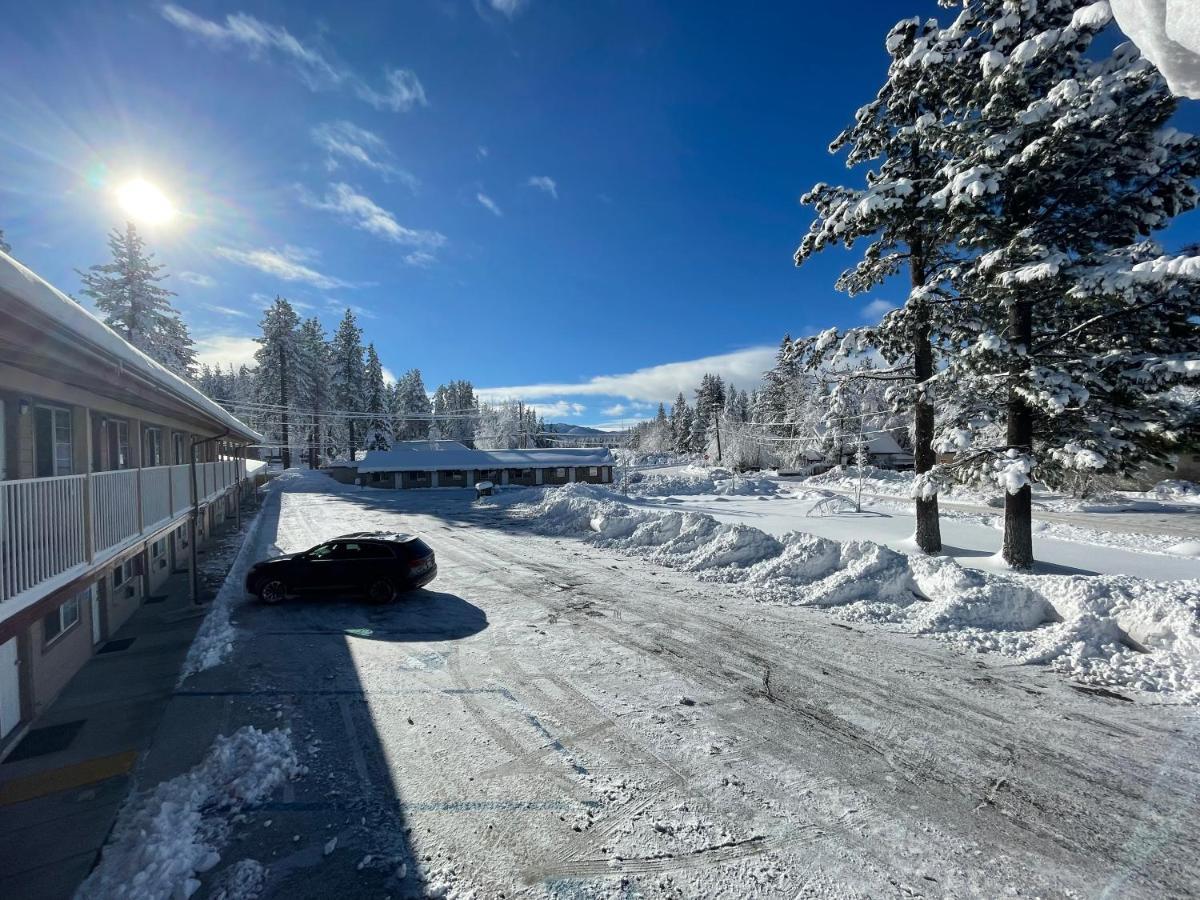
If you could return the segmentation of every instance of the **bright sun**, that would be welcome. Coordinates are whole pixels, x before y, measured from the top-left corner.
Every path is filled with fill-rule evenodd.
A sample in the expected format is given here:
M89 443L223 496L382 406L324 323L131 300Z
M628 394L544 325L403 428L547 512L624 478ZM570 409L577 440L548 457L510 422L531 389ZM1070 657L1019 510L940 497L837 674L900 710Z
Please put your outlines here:
M116 197L119 204L129 218L141 223L151 225L164 224L173 218L176 211L170 200L154 185L142 178L135 178L121 185L116 191Z

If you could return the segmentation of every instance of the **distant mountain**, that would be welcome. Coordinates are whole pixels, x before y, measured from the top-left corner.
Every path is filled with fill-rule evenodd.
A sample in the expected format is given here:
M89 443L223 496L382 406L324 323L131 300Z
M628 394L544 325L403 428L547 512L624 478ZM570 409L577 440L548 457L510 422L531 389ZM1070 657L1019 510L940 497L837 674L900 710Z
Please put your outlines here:
M591 427L561 423L545 423L545 430L548 432L571 435L601 435L606 433L605 431Z

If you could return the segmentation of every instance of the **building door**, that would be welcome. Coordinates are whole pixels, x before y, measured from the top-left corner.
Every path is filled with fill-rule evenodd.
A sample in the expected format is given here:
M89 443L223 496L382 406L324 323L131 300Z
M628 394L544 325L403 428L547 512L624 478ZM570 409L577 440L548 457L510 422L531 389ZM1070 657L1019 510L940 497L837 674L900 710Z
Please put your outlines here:
M17 639L15 636L0 646L0 739L6 737L20 721L20 699L17 648Z
M103 638L103 633L101 615L101 600L97 583L93 583L89 588L91 616L92 637L93 645L99 644Z

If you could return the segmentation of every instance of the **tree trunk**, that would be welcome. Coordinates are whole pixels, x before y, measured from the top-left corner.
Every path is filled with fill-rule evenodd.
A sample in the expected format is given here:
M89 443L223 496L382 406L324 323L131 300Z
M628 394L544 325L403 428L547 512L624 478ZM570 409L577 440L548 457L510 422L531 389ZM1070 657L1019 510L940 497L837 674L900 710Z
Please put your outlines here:
M1011 567L1026 569L1032 567L1034 560L1032 541L1032 494L1031 485L1027 484L1014 494L1006 491L1003 545L1002 556ZM1032 412L1015 390L1010 388L1007 408L1007 443L1009 447L1025 454L1032 454L1033 424ZM1016 302L1009 310L1009 340L1013 345L1029 348L1032 342L1032 310L1029 302ZM1013 364L1017 364L1018 358L1014 357Z
M937 462L933 446L935 418L933 404L920 393L915 401L913 435L915 472L919 475L930 471ZM938 499L936 495L930 498L915 498L916 532L915 538L919 548L928 555L942 551ZM928 306L921 300L916 309L916 323L914 331L914 376L919 385L935 375ZM923 259L914 253L911 263L911 283L914 288L925 285L926 273Z
M289 405L288 360L285 352L281 359L280 374L280 393L282 446L281 455L284 469L291 468L290 428L288 409Z

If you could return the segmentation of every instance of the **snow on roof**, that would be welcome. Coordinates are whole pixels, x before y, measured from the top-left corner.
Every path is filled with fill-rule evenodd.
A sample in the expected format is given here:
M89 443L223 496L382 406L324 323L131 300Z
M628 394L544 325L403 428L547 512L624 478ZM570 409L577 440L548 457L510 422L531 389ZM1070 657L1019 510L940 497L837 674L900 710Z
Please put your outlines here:
M135 370L178 399L228 428L233 436L255 442L262 441L262 436L198 390L192 385L134 347L82 306L51 285L31 270L0 251L0 290L62 326L95 348L116 358L122 365Z
M454 441L415 441L398 443L386 451L369 451L357 467L360 473L379 472L480 469L527 468L546 468L580 466L612 466L615 462L608 448L573 448L494 450L476 450Z
M873 455L907 454L891 434L883 431L874 431L866 435L866 441L869 453ZM845 447L852 449L858 436L847 432L845 439ZM814 428L818 436L824 436L826 429L825 425L819 424Z

